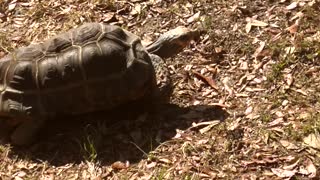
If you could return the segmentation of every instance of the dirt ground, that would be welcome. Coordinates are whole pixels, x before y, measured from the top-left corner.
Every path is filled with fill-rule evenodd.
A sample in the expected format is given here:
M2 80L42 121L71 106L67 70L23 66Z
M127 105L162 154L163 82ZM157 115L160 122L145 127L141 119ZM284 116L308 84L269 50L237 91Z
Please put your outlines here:
M75 117L61 117L44 129L38 142L28 147L13 147L9 144L0 146L0 179L155 179L319 179L320 165L320 2L316 0L264 0L253 1L247 0L238 1L200 0L196 1L178 0L133 0L129 1L95 0L1 0L0 5L0 58L12 52L15 48L42 41L85 22L102 22L118 25L140 36L146 43L154 40L161 34L180 25L192 28L200 28L206 31L198 42L194 42L176 57L167 60L175 85L170 104L163 105L154 113L144 112L141 108L128 105L115 110L96 113Z

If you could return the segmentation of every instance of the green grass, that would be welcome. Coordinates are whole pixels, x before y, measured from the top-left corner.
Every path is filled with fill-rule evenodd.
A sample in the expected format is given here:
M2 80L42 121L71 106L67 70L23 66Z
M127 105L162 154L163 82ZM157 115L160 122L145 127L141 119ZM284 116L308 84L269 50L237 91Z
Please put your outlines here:
M80 147L80 152L81 152L84 159L90 162L93 162L97 160L98 154L98 148L101 144L102 142L102 132L95 128L90 125L89 125L84 129L85 134L83 138L78 140L77 141ZM97 126L100 127L102 126Z
M84 159L85 159L90 162L94 162L96 160L97 156L97 151L95 146L94 141L91 136L87 136L86 140L83 143L81 147L83 149L84 153Z
M310 114L310 116L307 116L305 120L303 121L302 132L300 132L304 135L307 135L313 133L317 131L320 132L320 113L315 113L317 114Z

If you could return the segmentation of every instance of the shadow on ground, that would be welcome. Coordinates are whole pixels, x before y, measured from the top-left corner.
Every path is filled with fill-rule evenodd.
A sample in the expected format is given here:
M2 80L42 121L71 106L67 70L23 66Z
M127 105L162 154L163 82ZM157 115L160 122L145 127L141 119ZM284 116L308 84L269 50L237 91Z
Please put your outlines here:
M64 165L68 163L78 163L84 160L96 160L105 165L109 165L116 161L128 161L133 163L145 158L148 153L156 148L159 144L172 138L176 133L176 129L186 129L191 126L193 122L197 122L215 120L223 121L229 115L220 106L213 106L201 105L186 107L181 107L171 104L161 106L158 110L151 113L146 113L140 108L129 108L125 107L115 110L102 112L75 117L62 117L49 124L41 133L40 140L35 144L29 147L13 147L11 155L17 155L21 158L27 158L37 162L46 161L51 164L57 166Z

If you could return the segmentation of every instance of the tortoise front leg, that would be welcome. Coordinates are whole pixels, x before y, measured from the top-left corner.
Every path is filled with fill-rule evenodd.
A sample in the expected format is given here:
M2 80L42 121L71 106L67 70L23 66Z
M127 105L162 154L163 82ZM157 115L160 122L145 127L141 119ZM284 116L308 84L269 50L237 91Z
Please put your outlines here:
M10 141L10 134L14 128L15 127L9 124L7 119L0 119L0 144L3 144L8 143L9 139Z
M41 128L44 126L45 119L43 118L35 118L33 119L29 119L24 121L20 124L17 127L12 133L11 136L11 140L12 144L17 145L26 145L30 144L35 141L36 137L36 136Z

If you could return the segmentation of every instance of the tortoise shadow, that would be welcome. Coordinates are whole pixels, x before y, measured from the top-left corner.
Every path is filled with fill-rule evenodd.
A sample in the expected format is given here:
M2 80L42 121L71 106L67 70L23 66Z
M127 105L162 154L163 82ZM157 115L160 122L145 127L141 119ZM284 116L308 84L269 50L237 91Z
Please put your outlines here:
M105 165L109 165L116 161L129 161L131 164L137 162L146 157L147 153L153 150L160 144L173 138L176 133L176 129L184 130L192 126L192 123L196 123L204 121L218 120L223 121L227 118L229 114L219 106L201 105L182 107L172 104L166 104L151 113L145 113L143 108L128 106L121 107L114 110L88 114L83 116L69 117L59 117L47 124L40 134L40 138L38 142L28 147L13 147L10 155L17 155L21 158L26 157L34 161L41 162L45 161L52 165L58 166L70 163L79 163L84 160L95 160L100 162Z

